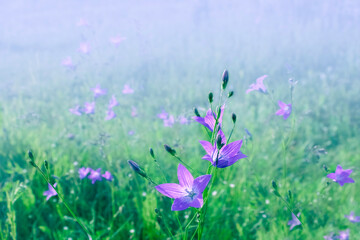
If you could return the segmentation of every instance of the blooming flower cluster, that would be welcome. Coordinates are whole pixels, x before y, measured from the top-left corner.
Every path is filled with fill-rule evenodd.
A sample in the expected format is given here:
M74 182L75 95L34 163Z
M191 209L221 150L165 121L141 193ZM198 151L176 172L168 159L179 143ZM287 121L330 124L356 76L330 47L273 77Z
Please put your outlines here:
M92 184L93 184L97 181L102 181L102 179L107 179L105 180L111 181L113 180L113 176L112 175L109 171L105 171L105 173L103 174L101 174L101 168L99 168L95 170L91 168L87 167L88 168L83 167L78 170L80 180L81 179L83 179L87 177L88 179L92 180Z
M171 127L176 123L174 122L178 122L183 125L189 124L189 120L184 116L179 116L176 121L175 118L173 115L171 115L164 110L162 110L162 112L158 114L157 113L157 117L163 120L163 123L165 127Z

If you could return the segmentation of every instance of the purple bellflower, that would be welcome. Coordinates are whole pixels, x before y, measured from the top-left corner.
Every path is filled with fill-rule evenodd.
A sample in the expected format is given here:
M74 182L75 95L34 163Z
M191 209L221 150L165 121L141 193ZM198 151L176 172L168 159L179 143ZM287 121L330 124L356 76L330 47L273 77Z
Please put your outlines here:
M97 181L102 181L101 172L101 168L100 168L96 170L91 169L90 171L90 175L87 177L92 180L92 184L93 184Z
M341 231L339 232L339 236L337 236L338 239L343 240L349 240L350 232L350 230L348 229L344 230L346 231Z
M82 43L81 43L78 50L82 53L84 54L88 54L90 51L90 47L88 43L84 42Z
M106 120L110 120L116 117L116 115L114 111L110 108L111 109L108 109L105 119Z
M134 93L134 89L133 89L127 84L125 84L122 92L124 94L133 94Z
M112 181L113 179L113 178L112 174L108 171L106 171L105 174L100 175L105 179L109 181Z
M345 216L350 222L355 223L360 222L360 216L355 216L354 212L352 211L351 210L350 215L345 215Z
M351 169L343 170L341 166L339 164L336 169L335 173L331 173L327 175L327 178L333 179L333 181L339 183L340 186L342 186L346 183L354 183L355 181L351 178L349 177L352 172L352 170Z
M110 99L108 107L109 109L114 107L118 105L119 104L115 97L115 95L112 95L112 98Z
M174 116L170 115L169 118L163 120L164 126L167 127L172 127L174 124L175 123Z
M199 141L207 153L202 159L212 162L211 163L214 167L223 168L233 165L234 163L243 158L244 158L248 157L240 151L242 144L242 140L235 141L226 145L226 140L225 136L222 131L223 130L219 130L218 135L220 135L222 141L221 141L223 145L219 151L218 149L216 141L213 146L209 141Z
M177 173L179 182L179 184L173 183L169 183L161 184L155 187L157 191L166 196L175 199L173 204L171 208L172 211L179 211L184 210L190 207L199 208L203 207L203 198L202 194L204 190L208 184L211 178L211 175L204 175L197 177L199 178L194 179L190 172L181 164L179 164Z
M263 83L264 79L268 77L267 75L264 75L256 79L256 83L254 83L249 86L249 89L247 89L246 94L247 94L252 91L258 91L262 93L267 93L267 90L264 84Z
M300 213L299 213L295 216L292 212L292 220L288 221L288 225L290 225L290 230L291 230L296 226L301 225L301 223L298 218L300 217Z
M215 126L217 116L210 108L207 112L205 117L204 118L195 116L192 118L196 121L206 127L211 131L213 131ZM221 126L223 114L225 106L224 104L221 108L220 117L219 115L218 124Z
M69 57L67 57L63 60L61 64L65 67L69 68L70 69L74 69L75 67L75 66L72 61L72 59L69 55Z
M168 113L164 110L163 109L161 113L157 115L157 117L164 120L168 118Z
M107 91L105 89L101 89L100 85L98 84L97 83L96 87L91 89L93 91L94 95L95 98L99 97L99 96L107 94Z
M80 112L80 106L78 105L73 108L70 108L69 110L71 113L79 116L83 114Z
M87 102L85 103L84 112L86 114L93 114L95 111L95 102L90 102L92 103Z
M280 108L275 114L280 116L282 115L285 120L290 116L292 109L292 105L290 104L286 104L283 102L282 101L278 101L278 104Z
M117 46L123 41L127 39L124 37L118 36L114 36L116 37L112 37L111 36L110 41L114 46Z
M190 122L186 117L182 116L181 115L178 119L179 123L185 125L190 123Z
M56 196L57 194L57 193L54 188L53 188L51 184L48 184L48 189L50 189L46 191L42 194L45 196L47 196L46 199L47 202L52 196ZM55 188L57 185L57 183L55 183L54 186Z
M84 179L89 174L92 169L91 168L87 168L83 167L78 170L78 171L80 179Z

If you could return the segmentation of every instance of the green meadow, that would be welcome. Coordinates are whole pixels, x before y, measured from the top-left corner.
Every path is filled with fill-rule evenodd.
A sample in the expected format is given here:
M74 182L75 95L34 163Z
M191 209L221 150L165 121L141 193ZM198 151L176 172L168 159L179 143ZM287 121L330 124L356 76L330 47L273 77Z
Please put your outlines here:
M0 17L0 239L88 239L83 228L95 239L257 239L262 240L323 239L327 235L349 229L350 239L360 239L360 223L354 223L345 217L352 211L360 217L360 4L353 1L263 1L162 1L70 1L58 2L17 0L2 3ZM210 141L208 129L193 120L195 107L203 118L211 106L214 110L225 102L222 129L227 138L233 129L231 141L243 139L241 151L248 156L225 168L218 168L211 190L207 187L208 200L202 235L198 232L199 209L190 207L182 211L171 211L172 200L155 190L155 184L178 183L177 172L179 160L163 149L165 144L173 148L180 159L193 169L188 169L195 178L208 172L209 162L201 158L206 154L199 140ZM103 178L93 184L88 177L80 179L78 170L83 167L108 171L113 175L112 182ZM326 176L335 172L338 165L352 170L350 177L356 182L341 186ZM94 114L73 115L69 109L96 101ZM264 81L268 94L255 91L244 93L262 75L269 75ZM291 115L286 120L276 114L279 100L292 105ZM120 104L113 108L116 118L105 120L112 94ZM61 196L52 196L48 201L43 193L49 189L44 177L50 181ZM174 117L174 123L167 127L158 116L163 110ZM154 183L139 175L127 163L134 160ZM222 74L225 68L230 73L226 90L221 94ZM292 212L300 216L301 223L290 230L288 223L292 218ZM98 84L108 92L95 99L92 89ZM85 42L91 47L88 53L80 52L79 45ZM116 45L108 39L119 36L126 38ZM71 56L73 67L63 66L62 61ZM135 92L123 94L124 85L129 85ZM208 93L213 91L214 101L210 107ZM185 117L190 123L180 124L179 117ZM28 155L29 149L34 157L33 165ZM232 112L237 116L236 125L232 120ZM153 148L155 159L149 154L149 148ZM234 96L227 98L228 91L234 91ZM81 18L89 24L78 24Z

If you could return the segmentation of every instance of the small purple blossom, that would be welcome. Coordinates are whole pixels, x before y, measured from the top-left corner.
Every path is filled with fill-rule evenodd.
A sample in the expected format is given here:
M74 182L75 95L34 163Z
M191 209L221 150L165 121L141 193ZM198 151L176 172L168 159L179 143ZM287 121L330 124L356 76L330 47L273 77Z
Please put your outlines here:
M117 100L116 99L115 95L112 95L112 98L110 99L108 107L109 109L114 107L118 105L119 104Z
M106 120L110 120L116 117L116 116L115 112L111 109L108 109L105 119Z
M135 131L131 130L129 132L128 130L128 135L131 136L135 134Z
M90 51L90 47L88 43L84 42L82 43L81 43L78 50L82 53L84 54L88 54Z
M168 119L164 119L163 122L165 127L172 127L174 125L175 121L174 116L170 115Z
M110 41L114 46L118 46L119 44L125 40L127 39L124 37L118 36L114 36L116 37L112 37L111 36Z
M46 202L47 201L52 197L57 195L57 193L51 184L48 184L48 189L50 189L46 191L42 194L45 196L47 196L46 198ZM54 186L55 188L57 185L57 183L55 183Z
M203 198L202 194L211 179L211 175L204 175L197 177L199 178L194 179L190 172L181 164L179 164L177 173L179 182L179 184L173 183L169 183L161 184L155 187L157 191L166 196L175 199L173 204L171 208L172 211L179 211L184 210L190 207L199 208L203 207Z
M180 116L178 120L180 124L181 124L185 125L190 123L190 122L186 117L182 116Z
M113 178L112 174L108 171L106 171L105 174L100 175L107 180L110 181L114 180L113 179Z
M280 116L282 115L285 120L290 116L292 109L292 105L290 104L285 104L284 102L280 101L278 101L278 104L280 108L275 114Z
M131 116L133 117L137 117L138 113L137 112L137 108L133 106L132 107Z
M196 121L206 127L211 131L213 131L215 126L217 116L216 113L212 112L212 111L210 108L207 112L205 117L204 118L195 116L192 118ZM221 108L220 115L218 120L218 124L221 126L223 114L225 106L224 104Z
M288 225L290 225L290 230L291 230L296 226L301 225L301 223L298 218L300 217L300 213L299 213L295 216L292 212L292 220L288 221Z
M74 69L75 67L75 66L72 61L72 58L69 56L67 57L63 60L61 64L65 67L69 68L70 69Z
M329 235L324 236L324 239L327 240L334 240L335 238L334 233L330 233Z
M92 169L91 168L87 168L83 167L78 170L79 176L80 179L84 179L89 174Z
M352 211L351 210L350 215L345 215L345 216L350 222L355 223L360 222L360 216L355 216L354 212Z
M122 92L124 94L133 94L134 93L134 89L133 89L127 84L125 84L123 89Z
M80 112L80 106L78 105L73 108L70 108L69 110L72 114L80 116L83 114Z
M95 99L96 98L102 95L106 95L107 93L107 92L105 89L101 89L100 85L98 84L97 83L96 87L91 89L93 91L94 95Z
M242 158L246 158L247 156L240 151L242 144L242 140L240 140L227 144L226 145L226 140L225 136L222 131L223 130L219 130L218 135L222 136L221 137L222 143L223 145L219 152L216 142L213 146L209 141L199 141L200 143L203 147L207 154L201 159L203 159L211 162L212 165L219 168L224 168L232 165Z
M343 240L349 240L350 232L350 230L348 229L344 230L346 231L341 231L339 232L339 236L337 236L338 239Z
M164 120L168 118L168 113L164 110L163 109L161 113L157 115L157 117Z
M87 177L92 180L92 184L93 184L97 181L102 181L101 172L101 168L99 168L96 170L91 169L90 171L90 175Z
M247 89L246 94L247 94L252 91L258 91L262 93L267 93L267 90L264 84L263 83L264 79L268 77L267 75L264 75L256 79L256 83L254 83L249 86L249 89Z
M86 114L93 114L95 111L95 102L87 102L85 103L84 112Z
M354 183L355 181L351 178L349 177L352 172L352 170L351 169L343 170L341 166L339 164L336 169L335 173L331 173L327 175L327 178L333 179L333 181L339 183L340 186L342 186L346 183Z

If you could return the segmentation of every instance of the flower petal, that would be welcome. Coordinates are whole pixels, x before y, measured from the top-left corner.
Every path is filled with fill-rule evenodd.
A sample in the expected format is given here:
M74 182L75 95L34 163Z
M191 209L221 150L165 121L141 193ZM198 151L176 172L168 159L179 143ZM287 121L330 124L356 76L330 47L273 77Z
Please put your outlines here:
M197 193L202 193L208 184L212 176L210 175L202 175L195 179L193 185L193 191Z
M191 198L187 196L183 197L175 199L173 204L171 208L172 211L181 211L187 209L189 207L190 207Z
M206 152L207 154L211 156L213 152L214 149L213 148L212 144L210 142L206 141L199 141L199 142L202 146Z
M183 187L190 190L191 188L192 190L194 179L191 173L181 164L179 164L177 173L179 182L179 184Z
M237 140L239 141L235 141L223 147L220 151L220 155L222 159L225 159L230 158L237 154L239 152L242 145L242 140Z
M160 192L162 194L168 197L176 199L187 195L185 189L178 184L172 183L164 183L166 184L161 184L157 186L155 186L156 190Z
M279 107L283 109L284 108L288 105L283 102L279 100L278 103Z
M197 208L201 208L203 205L203 198L202 194L199 194L196 199L193 200L190 204L191 207Z

